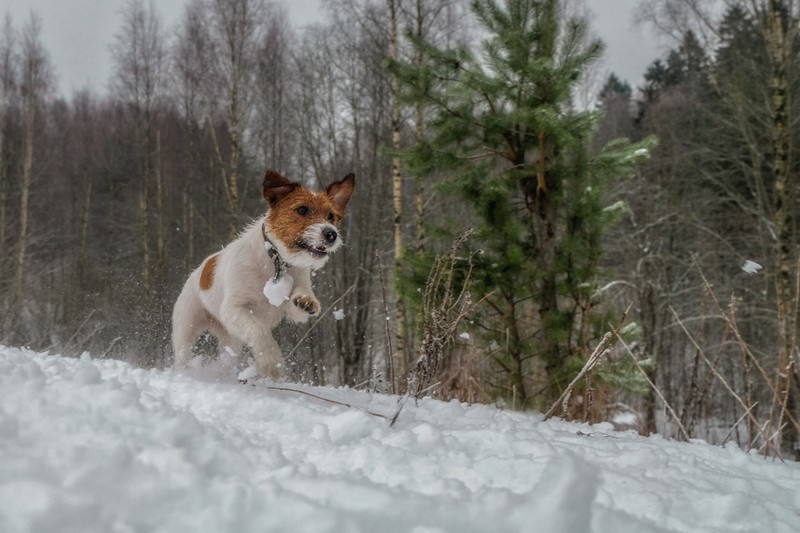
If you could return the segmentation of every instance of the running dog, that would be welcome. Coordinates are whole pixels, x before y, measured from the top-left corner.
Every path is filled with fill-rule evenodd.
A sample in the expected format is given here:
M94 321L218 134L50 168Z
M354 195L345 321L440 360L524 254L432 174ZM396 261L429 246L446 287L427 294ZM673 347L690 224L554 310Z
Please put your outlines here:
M266 214L255 221L221 251L211 255L190 275L174 306L172 336L176 369L184 369L192 357L192 349L199 336L207 331L217 337L220 349L236 350L242 344L250 345L255 361L256 370L260 376L277 379L282 375L283 355L271 332L285 316L299 324L320 313L320 305L311 287L311 273L325 266L330 254L342 247L342 239L337 228L343 217L356 180L352 174L332 183L323 191L315 192L285 178L273 170L268 170L263 181L263 196L268 205Z

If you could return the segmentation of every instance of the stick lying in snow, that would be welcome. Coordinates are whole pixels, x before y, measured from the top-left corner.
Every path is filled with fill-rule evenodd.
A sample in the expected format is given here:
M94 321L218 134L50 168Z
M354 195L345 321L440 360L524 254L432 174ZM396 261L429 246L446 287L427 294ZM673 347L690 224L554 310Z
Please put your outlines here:
M266 389L281 391L298 393L330 403L350 408L354 408L351 404L331 399L325 398L309 392L301 390L284 387L272 386L267 386ZM364 408L365 412L373 416L388 419L388 416L378 413L372 412Z

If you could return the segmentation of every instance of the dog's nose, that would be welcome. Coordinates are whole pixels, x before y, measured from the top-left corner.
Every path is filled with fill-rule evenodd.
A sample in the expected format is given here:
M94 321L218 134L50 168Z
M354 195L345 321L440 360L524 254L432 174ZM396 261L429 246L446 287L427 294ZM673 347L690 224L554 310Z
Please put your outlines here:
M337 232L334 229L330 228L326 228L323 232L323 236L325 240L328 244L333 244L336 240L338 236Z

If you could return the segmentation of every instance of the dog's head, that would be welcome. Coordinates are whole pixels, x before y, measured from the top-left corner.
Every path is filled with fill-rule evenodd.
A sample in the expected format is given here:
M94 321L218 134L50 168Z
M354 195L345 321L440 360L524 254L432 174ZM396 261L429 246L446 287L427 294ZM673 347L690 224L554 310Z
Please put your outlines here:
M273 170L268 170L263 181L263 195L269 206L267 213L267 233L285 261L291 265L306 268L319 269L326 263L330 253L335 252L342 244L342 239L337 228L345 213L346 207L352 193L355 179L353 174L349 174L339 181L331 183L324 191L314 192L295 182L290 181Z

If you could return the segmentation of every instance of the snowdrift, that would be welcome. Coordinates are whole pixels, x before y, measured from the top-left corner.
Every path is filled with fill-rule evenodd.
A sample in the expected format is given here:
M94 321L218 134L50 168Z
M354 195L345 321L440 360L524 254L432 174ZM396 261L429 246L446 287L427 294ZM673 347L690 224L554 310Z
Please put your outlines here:
M791 532L800 528L800 464L768 461L730 446L722 448L615 432L607 425L588 426L554 420L543 422L541 415L427 400L406 405L395 427L372 413L392 415L398 398L347 390L284 385L352 405L332 404L295 392L270 389L266 384L242 385L231 381L213 382L191 375L136 368L122 362L51 356L0 346L0 532L44 532L316 532L639 532Z

